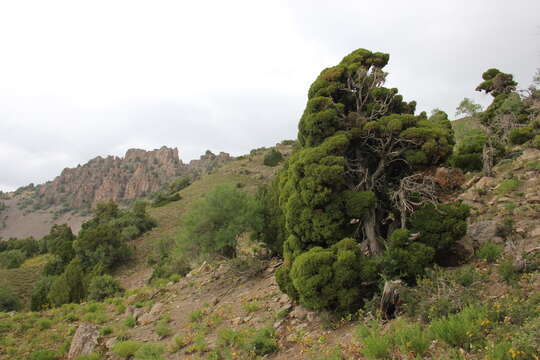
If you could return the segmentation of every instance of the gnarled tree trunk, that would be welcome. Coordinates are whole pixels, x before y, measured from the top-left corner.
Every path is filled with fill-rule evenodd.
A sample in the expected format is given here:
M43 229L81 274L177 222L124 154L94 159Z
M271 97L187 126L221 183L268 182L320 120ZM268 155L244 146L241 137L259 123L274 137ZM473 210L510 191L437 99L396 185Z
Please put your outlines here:
M368 212L364 220L363 225L364 234L366 239L368 243L368 247L371 254L375 256L383 254L383 247L379 240L378 235L378 227L376 215L376 209L372 207Z

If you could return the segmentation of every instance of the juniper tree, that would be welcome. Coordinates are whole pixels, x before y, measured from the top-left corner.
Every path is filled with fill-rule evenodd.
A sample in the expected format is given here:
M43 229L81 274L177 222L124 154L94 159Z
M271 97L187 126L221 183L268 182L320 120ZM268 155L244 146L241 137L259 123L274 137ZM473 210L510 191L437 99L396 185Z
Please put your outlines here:
M516 91L517 83L513 80L513 76L502 72L497 69L493 68L483 73L482 77L484 81L477 86L476 91L482 91L493 96L493 101L486 110L480 114L480 121L486 133L487 137L483 149L482 159L483 163L483 173L487 176L492 176L494 163L496 143L496 139L499 140L505 145L508 141L510 132L514 129L523 125L528 121L529 113L527 108Z
M437 112L428 119L425 113L414 116L416 102L404 102L397 89L383 87L387 75L383 70L390 55L358 49L345 57L338 65L323 70L309 89L307 105L299 123L298 141L299 147L285 164L279 178L279 202L285 225L283 252L285 264L276 275L280 288L311 308L332 307L347 309L358 302L376 271L371 261L360 251L352 250L365 243L369 255L381 255L385 249L384 241L394 230L406 226L405 211L392 200L392 195L398 190L403 179L421 170L443 163L451 153L454 142L450 123L446 114ZM353 276L342 268L341 261L359 267ZM430 196L408 205L415 207L429 202Z
M352 235L359 240L367 239L371 253L380 254L383 249L380 242L380 236L386 236L392 222L399 221L400 214L388 203L389 188L396 186L403 177L411 174L416 170L441 163L450 155L453 143L450 122L446 119L414 116L415 102L406 103L395 88L389 89L382 86L387 74L382 70L389 60L388 54L373 53L360 48L344 58L340 64L322 71L309 90L307 105L299 125L298 139L302 149L292 156L281 179L281 205L284 211L286 225L289 236L285 244L285 253L294 256L294 251L303 251L312 246L321 245L329 246L347 236Z

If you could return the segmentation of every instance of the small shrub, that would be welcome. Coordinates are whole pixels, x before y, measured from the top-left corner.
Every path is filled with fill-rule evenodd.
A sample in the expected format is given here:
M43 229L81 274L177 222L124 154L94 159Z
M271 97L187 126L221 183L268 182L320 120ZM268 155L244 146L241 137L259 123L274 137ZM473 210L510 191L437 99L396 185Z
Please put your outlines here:
M396 321L393 325L392 333L393 341L401 351L402 353L409 354L415 354L417 357L424 358L424 355L428 350L431 343L431 334L423 328L420 323L415 323L409 324L404 321Z
M205 314L205 311L202 309L196 309L191 312L189 316L190 317L190 321L194 323L202 320Z
M253 301L243 304L242 308L248 313L251 313L256 311L260 309L261 306L259 302L255 301Z
M277 149L273 148L265 156L263 160L264 165L272 167L278 165L283 159L283 155Z
M95 276L90 282L88 289L88 300L101 301L106 298L113 297L123 294L123 290L117 281L109 275Z
M52 324L51 320L47 319L42 319L38 321L38 325L37 323L39 329L42 330L50 329L52 325Z
M514 230L514 222L513 218L508 217L508 218L503 219L502 223L501 223L496 226L496 230L495 234L500 237L505 238L509 237L513 232Z
M278 348L277 342L275 338L275 332L273 328L269 327L258 330L248 341L248 346L257 356L262 356L276 352Z
M155 330L158 336L159 336L162 338L164 338L170 336L172 333L172 329L165 323L160 321L160 322L156 328Z
M56 360L60 359L59 355L55 352L50 350L39 350L34 352L30 355L29 360Z
M538 135L537 135L533 138L531 146L537 149L540 149L540 134Z
M509 284L515 282L515 280L519 278L519 273L518 273L513 265L512 261L505 261L498 266L498 273L505 282Z
M124 321L124 325L128 328L132 328L136 326L137 322L134 316L128 316Z
M520 145L528 141L534 137L534 133L532 128L530 127L518 127L520 128L515 128L511 130L508 136L511 143L515 145Z
M107 327L101 328L99 331L101 336L107 336L113 333L113 331L112 327L108 326Z
M499 258L502 253L502 248L498 245L494 243L489 242L485 244L478 250L478 256L482 259L489 263L493 263Z
M362 344L361 353L369 359L389 359L393 344L391 336L388 334L380 334L380 325L375 323L365 325L364 323L357 328L357 337L361 340Z
M11 288L0 286L0 312L4 312L15 311L19 310L21 307L21 303L19 298L14 292Z
M470 348L471 343L480 335L479 332L481 325L481 320L487 319L487 308L480 306L470 306L460 311L462 312L440 319L434 320L431 325L431 330L434 336L451 346L460 347L466 349Z
M139 348L134 355L135 359L146 360L166 360L161 356L165 351L164 346L160 344L150 343L146 343L139 347Z
M172 352L176 352L180 350L186 346L189 342L185 337L178 335L176 335L173 339L173 340L170 347L170 351Z
M120 357L127 359L130 357L134 356L136 352L140 349L143 344L139 342L130 340L126 340L128 341L122 341L115 344L112 349L113 353Z
M475 269L473 266L466 266L456 271L456 281L461 285L465 287L471 286L470 285L474 282L476 274Z

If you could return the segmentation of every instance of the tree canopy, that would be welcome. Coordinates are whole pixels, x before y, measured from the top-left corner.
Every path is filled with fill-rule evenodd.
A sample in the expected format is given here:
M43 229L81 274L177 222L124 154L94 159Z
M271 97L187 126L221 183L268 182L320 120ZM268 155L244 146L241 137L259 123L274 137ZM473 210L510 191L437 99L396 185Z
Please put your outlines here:
M341 271L340 258L344 256L357 266L372 266L371 262L362 260L362 253L352 249L357 245L363 247L372 255L381 255L387 247L384 240L396 229L407 225L407 212L400 205L400 201L393 201L397 192L403 193L403 181L422 187L414 174L445 162L451 154L454 143L452 130L447 114L438 109L428 118L425 113L414 115L416 102L404 102L397 89L383 87L387 75L383 70L390 57L386 54L358 49L345 57L338 65L323 70L309 89L307 104L299 123L298 140L299 147L287 161L279 177L279 206L282 213L284 228L283 256L286 262L277 275L278 282L283 290L307 305L316 308L327 307L350 308L352 297L356 306L367 288L361 286L362 281L367 281L371 272L364 268L356 270L354 279L347 275L337 275ZM327 298L316 304L310 299L314 291L329 292ZM423 204L422 198L413 201L408 194L408 204ZM320 280L329 285L328 290L322 283L309 285Z

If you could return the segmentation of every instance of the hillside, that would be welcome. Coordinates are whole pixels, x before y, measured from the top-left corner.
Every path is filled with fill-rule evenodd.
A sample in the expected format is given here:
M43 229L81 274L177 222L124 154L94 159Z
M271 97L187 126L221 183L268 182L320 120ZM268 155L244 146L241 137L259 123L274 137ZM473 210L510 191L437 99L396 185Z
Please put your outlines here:
M124 157L109 156L105 157L99 156L76 168L67 168L55 179L44 184L25 186L12 193L7 193L7 199L2 201L7 208L0 212L0 238L15 237L19 238L32 236L38 238L46 235L52 225L66 223L77 233L82 223L89 219L90 211L98 202L112 200L121 204L126 204L134 200L144 198L160 190L177 177L184 175L199 177L233 159L230 155L222 152L216 155L208 151L198 159L185 164L179 159L178 149L162 148L150 151L138 149L128 149Z
M523 253L540 246L540 150L525 149L517 158L503 161L495 168L496 176L492 178L471 174L461 190L454 194L473 208L467 235L459 244L468 263L457 267L434 269L415 287L408 288L397 320L380 322L377 310L380 298L376 297L357 315L343 317L309 311L293 302L278 290L274 274L280 262L262 260L242 265L242 258L235 262L203 263L177 282L146 285L151 271L146 262L152 248L161 238L173 236L180 230L182 215L202 196L217 184L231 183L250 191L268 180L277 169L262 165L263 149L231 162L181 191L182 200L151 210L159 226L136 241L136 260L115 274L129 291L123 297L108 300L104 303L73 304L40 313L5 314L0 317L0 331L4 335L0 343L0 359L25 359L38 349L50 349L66 355L78 327L94 334L97 344L95 350L104 354L103 359L121 359L128 349L142 346L166 359L251 359L268 352L264 359L362 359L397 358L462 359L530 359L511 346L538 354L540 314L540 274L537 269L520 274L507 266ZM456 313L471 306L482 317L480 326L455 318L473 330L468 338L453 345L451 338L431 337L442 315ZM502 252L487 256L486 244L493 244ZM407 336L413 343L401 343L400 336ZM279 146L280 151L287 154L291 147Z

